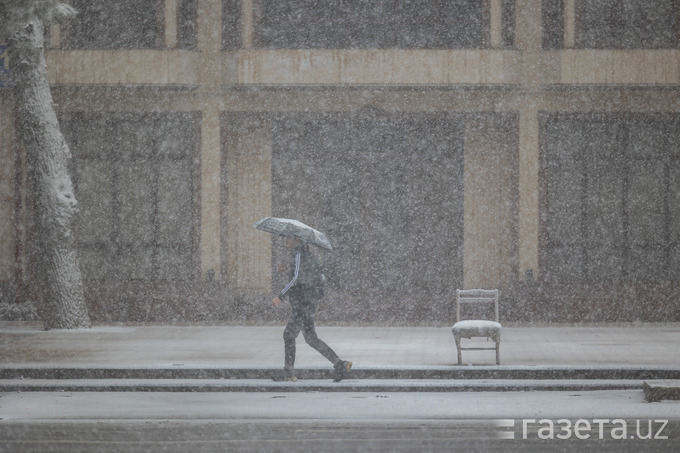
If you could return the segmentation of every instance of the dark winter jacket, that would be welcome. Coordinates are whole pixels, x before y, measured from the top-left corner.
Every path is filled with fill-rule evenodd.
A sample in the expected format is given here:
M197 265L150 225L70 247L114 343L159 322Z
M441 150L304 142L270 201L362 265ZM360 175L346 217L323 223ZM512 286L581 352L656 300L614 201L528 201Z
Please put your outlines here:
M311 253L308 245L304 244L298 246L293 250L292 259L289 275L290 281L279 294L279 298L283 298L286 294L290 297L291 301L298 300L312 301L320 299L323 295L323 288L325 285L325 276L322 268L316 256Z

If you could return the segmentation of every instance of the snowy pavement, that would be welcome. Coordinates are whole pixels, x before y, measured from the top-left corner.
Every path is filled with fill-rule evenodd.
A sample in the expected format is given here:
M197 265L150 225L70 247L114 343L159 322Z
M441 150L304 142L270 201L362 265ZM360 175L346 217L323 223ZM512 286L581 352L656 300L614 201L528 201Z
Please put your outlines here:
M299 339L297 358L299 382L293 383L274 383L268 379L274 370L280 369L283 357L282 326L217 326L103 325L80 331L43 330L37 325L21 323L0 323L0 391L60 391L229 392L278 391L299 392L322 391L350 392L357 391L430 392L561 390L641 389L643 381L680 378L680 324L659 324L584 326L503 326L500 367L496 365L493 351L463 351L464 366L457 365L455 344L449 327L359 327L319 326L319 335L345 359L353 361L353 371L347 380L339 384L331 382L332 368L321 356Z
M283 326L172 326L150 325L127 326L101 325L85 330L71 331L57 330L43 331L40 326L20 323L0 322L0 364L28 366L176 367L189 366L243 368L280 368L283 362ZM657 324L585 326L503 326L500 352L501 366L636 367L680 367L680 324ZM450 327L362 327L318 326L318 333L342 358L353 361L356 367L456 367L456 350ZM329 363L299 337L296 363L298 367L328 367ZM487 351L462 351L465 365L495 366L494 353Z
M456 451L542 452L549 451L646 452L676 452L680 446L680 404L676 402L646 403L638 390L567 392L394 393L339 393L335 392L275 393L217 393L39 392L0 394L0 452L32 451L77 452L183 452L222 451L335 452L358 451L375 452Z
M510 451L545 451L567 445L557 438L546 443L541 437L552 422L556 433L586 433L596 444L569 443L573 451L677 451L680 444L680 401L647 402L641 386L650 379L680 379L680 324L660 324L616 326L503 326L500 367L496 365L493 351L463 351L465 365L458 366L450 327L318 327L319 335L344 358L354 361L353 373L340 383L332 383L330 365L299 338L297 361L300 380L296 382L273 382L265 377L280 367L283 359L282 326L99 326L83 331L42 331L39 326L4 322L0 326L0 433L5 439L7 451L39 451L48 444L56 451L146 451L153 446L164 451L270 451L274 444L282 451L298 451L301 435L309 451L345 451L347 436L366 435L373 440L360 446L367 451L415 451L426 442L441 442L431 451L453 451L459 449ZM629 443L612 439L624 426ZM652 428L660 438L644 441ZM501 443L491 444L485 438L489 433ZM409 443L398 437L401 432L409 432ZM519 439L519 443L502 443L507 438Z
M416 420L556 418L601 418L612 419L635 418L680 419L680 402L646 403L640 390L612 390L607 391L563 392L530 392L400 393L327 393L321 392L299 393L251 393L247 392L197 393L153 392L149 393L103 392L8 393L0 395L0 419L7 421L34 420L108 420L113 419L162 420L178 419L193 420L372 420Z

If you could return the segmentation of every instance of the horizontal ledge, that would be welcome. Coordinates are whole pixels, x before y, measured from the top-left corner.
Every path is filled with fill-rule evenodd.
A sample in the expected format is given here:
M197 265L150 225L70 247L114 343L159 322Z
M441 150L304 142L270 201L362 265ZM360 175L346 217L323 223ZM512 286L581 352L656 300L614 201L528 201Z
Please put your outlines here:
M156 84L142 83L138 84L130 83L103 83L99 84L93 83L82 83L84 84L70 83L65 84L59 83L53 83L49 85L54 89L75 90L86 90L90 89L115 91L136 90L163 91L194 91L198 90L200 86L196 84Z
M449 381L435 380L390 380L356 379L350 378L336 383L330 379L305 379L294 382L274 382L268 379L236 380L160 380L139 379L65 380L0 380L0 391L5 392L187 392L308 392L312 391L325 392L477 392L500 391L570 391L642 389L643 382L638 380L548 380L539 382L526 380L502 380L490 381L468 380Z
M228 90L234 89L251 90L265 89L278 90L282 89L289 90L295 89L324 90L355 90L355 91L368 89L377 91L404 90L416 91L417 90L430 90L434 91L439 90L502 90L513 91L521 89L521 85L515 84L501 84L479 83L457 84L446 84L424 83L422 84L412 83L306 83L236 83L232 84L223 84L219 86L223 89Z

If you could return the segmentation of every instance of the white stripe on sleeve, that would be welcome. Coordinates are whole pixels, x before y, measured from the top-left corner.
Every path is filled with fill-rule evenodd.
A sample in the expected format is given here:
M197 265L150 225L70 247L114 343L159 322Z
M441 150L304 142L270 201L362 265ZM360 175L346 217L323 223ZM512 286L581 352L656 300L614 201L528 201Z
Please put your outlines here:
M295 270L294 275L292 279L281 292L281 295L284 295L296 282L298 278L300 267L300 253L297 253L295 259Z

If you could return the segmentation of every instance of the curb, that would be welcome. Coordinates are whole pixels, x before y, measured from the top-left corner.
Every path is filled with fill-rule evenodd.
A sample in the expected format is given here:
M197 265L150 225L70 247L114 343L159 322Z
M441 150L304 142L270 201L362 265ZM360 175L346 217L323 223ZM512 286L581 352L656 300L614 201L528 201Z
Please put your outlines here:
M527 366L453 366L449 367L418 367L402 368L390 367L368 368L353 368L350 373L350 379L417 380L477 380L481 379L536 380L680 380L680 367L658 367L654 368L632 367L627 368L617 367ZM39 379L229 379L268 379L280 368L237 368L177 365L152 367L48 366L6 365L0 368L0 380ZM311 380L332 379L333 373L332 369L301 368L296 370L296 376L302 380Z
M462 366L398 368L394 367L360 368L352 369L348 378L339 383L332 382L333 374L332 369L296 369L297 382L272 382L271 377L279 368L229 368L175 364L171 366L145 367L53 366L8 365L0 368L0 392L376 392L478 392L545 391L639 390L646 389L646 395L650 395L648 382L680 382L680 367L645 368L548 366ZM657 398L655 393L648 400Z
M235 379L231 380L213 379L129 379L67 380L57 379L49 380L20 379L0 381L0 392L287 392L371 392L375 393L390 392L473 392L552 391L642 390L644 381L634 380L549 380L543 381L521 380L407 380L395 380L373 379L364 380L350 379L337 383L327 380L310 379L293 382L277 382L261 379Z

